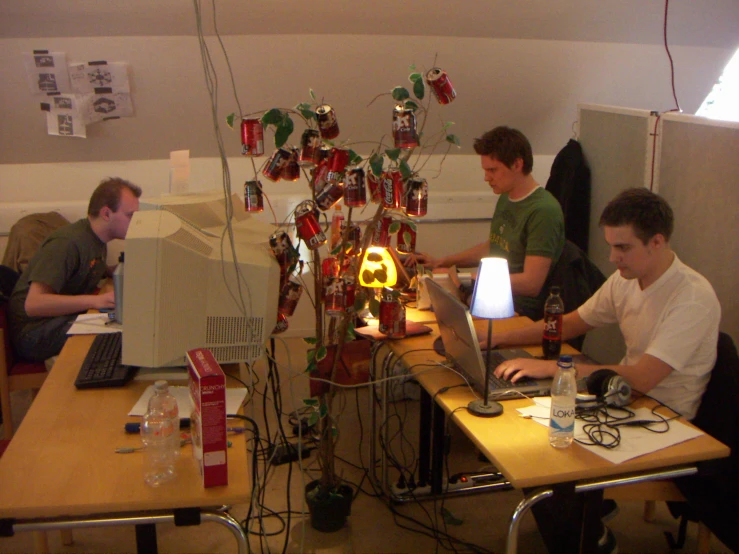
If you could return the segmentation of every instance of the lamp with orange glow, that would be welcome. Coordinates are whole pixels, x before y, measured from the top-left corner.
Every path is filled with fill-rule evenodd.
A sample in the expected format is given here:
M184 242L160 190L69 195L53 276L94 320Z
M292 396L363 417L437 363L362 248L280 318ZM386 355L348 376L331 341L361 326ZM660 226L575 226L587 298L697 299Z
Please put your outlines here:
M359 281L361 286L373 288L392 287L397 283L398 276L396 266L390 254L386 248L382 247L372 246L367 249L363 257L359 273Z

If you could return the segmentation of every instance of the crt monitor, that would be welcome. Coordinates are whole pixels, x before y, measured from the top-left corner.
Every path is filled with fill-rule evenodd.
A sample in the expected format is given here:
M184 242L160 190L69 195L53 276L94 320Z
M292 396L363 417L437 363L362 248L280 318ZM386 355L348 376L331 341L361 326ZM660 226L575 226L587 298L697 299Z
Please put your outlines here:
M220 237L200 230L169 211L151 210L134 213L126 238L123 292L123 363L143 367L185 366L185 351L194 348L209 348L220 363L244 362L251 363L263 355L265 345L276 324L280 275L278 263L269 249L267 236L261 236L262 242L255 242L253 227L233 223L236 265L228 236Z

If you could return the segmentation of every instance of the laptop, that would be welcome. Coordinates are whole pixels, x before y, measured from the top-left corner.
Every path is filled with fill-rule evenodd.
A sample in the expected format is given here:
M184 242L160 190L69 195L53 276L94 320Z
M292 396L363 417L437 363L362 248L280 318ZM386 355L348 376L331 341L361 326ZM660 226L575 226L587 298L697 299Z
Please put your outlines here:
M452 363L455 369L464 375L472 387L482 396L484 392L487 352L483 353L479 344L470 312L464 304L451 293L432 279L426 279L426 283L439 328L445 357ZM492 374L488 398L496 400L522 398L516 391L530 397L549 395L552 379L534 379L526 378L520 382L513 383L495 378ZM534 357L523 349L491 349L491 365L493 369L502 362L508 359Z

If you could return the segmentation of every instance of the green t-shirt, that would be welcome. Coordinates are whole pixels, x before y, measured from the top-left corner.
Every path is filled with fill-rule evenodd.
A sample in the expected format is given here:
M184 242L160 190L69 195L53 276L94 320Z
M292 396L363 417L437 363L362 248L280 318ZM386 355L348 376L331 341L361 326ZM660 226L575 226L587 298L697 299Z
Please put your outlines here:
M12 332L17 335L30 329L48 319L43 317L29 317L25 311L25 301L32 281L49 285L57 294L68 295L91 294L107 270L106 262L107 254L106 244L93 232L89 220L85 218L61 228L50 235L42 244L19 279L13 291L9 304L9 313Z
M564 219L560 204L554 196L543 188L539 187L525 198L517 201L511 201L506 194L501 195L497 203L490 227L490 255L508 259L510 274L523 272L525 256L530 255L547 257L553 260L550 273L561 254L565 243ZM547 291L542 290L538 298L518 296L514 296L517 312L540 317Z

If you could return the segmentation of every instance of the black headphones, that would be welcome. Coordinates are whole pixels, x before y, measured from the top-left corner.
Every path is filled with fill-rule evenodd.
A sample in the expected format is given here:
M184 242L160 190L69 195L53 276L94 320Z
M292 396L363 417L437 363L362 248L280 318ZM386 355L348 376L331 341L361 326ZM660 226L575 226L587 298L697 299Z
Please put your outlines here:
M620 375L614 371L609 369L598 369L586 378L586 384L588 393L596 396L599 402L602 402L608 406L621 407L628 405L631 401L631 388L628 382Z

